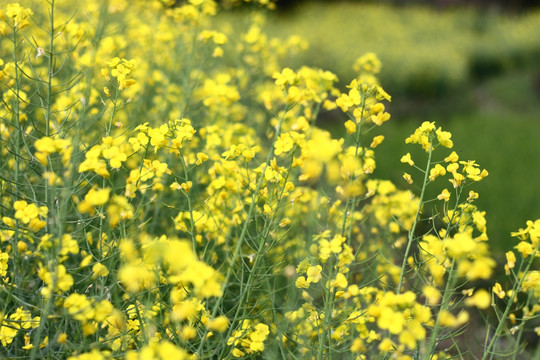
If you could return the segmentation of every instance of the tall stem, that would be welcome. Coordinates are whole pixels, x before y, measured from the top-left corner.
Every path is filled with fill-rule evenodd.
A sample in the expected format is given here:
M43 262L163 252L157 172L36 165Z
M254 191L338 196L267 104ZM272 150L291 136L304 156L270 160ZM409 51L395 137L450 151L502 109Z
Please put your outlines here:
M396 293L399 294L401 293L405 271L409 254L412 246L412 244L415 239L415 232L419 219L422 209L423 201L427 185L429 178L429 170L431 165L431 161L433 149L433 147L430 143L428 154L428 159L424 175L424 178L417 210L414 222L408 234L408 240L406 250L403 259L397 291Z

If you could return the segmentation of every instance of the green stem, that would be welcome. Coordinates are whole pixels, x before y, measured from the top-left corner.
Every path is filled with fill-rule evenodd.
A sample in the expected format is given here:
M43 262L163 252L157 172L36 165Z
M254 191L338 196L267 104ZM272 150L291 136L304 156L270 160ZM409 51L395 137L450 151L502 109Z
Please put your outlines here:
M496 341L498 341L502 330L505 325L505 321L507 318L513 305L517 295L521 289L524 279L529 270L533 263L537 253L536 248L530 256L530 259L526 266L526 267L518 281L514 286L506 307L501 319L498 323L497 327L488 344L484 352L482 359L483 360L487 359L489 355L489 359L493 359L494 354L492 351Z
M457 278L455 275L454 270L455 260L452 260L451 266L448 272L448 277L442 300L441 307L439 310L437 318L431 334L429 343L428 347L427 358L431 358L433 354L438 343L438 337L440 330L440 315L442 311L446 311L448 309L451 302L451 299Z
M415 238L414 234L417 226L422 209L423 201L429 178L429 171L431 164L431 160L432 156L433 148L432 144L430 144L428 154L428 159L424 175L424 178L417 210L414 222L408 234L408 241L401 268L399 282L396 293L399 294L401 293L407 260L411 249L412 243L414 242Z
M269 165L273 155L273 151L275 143L281 132L281 128L285 115L289 109L287 105L285 110L280 117L275 132L271 146L269 150L260 176L255 190L252 195L250 206L239 237L237 240L236 245L233 251L233 255L222 285L223 292L225 292L233 272L234 266L239 257L241 248L244 242L249 224L251 221L256 204L257 197L262 187L264 179L265 172ZM202 354L207 336L208 330L205 331L196 353L198 356L202 356ZM211 313L212 318L215 317L223 300L224 296L223 295L217 299Z

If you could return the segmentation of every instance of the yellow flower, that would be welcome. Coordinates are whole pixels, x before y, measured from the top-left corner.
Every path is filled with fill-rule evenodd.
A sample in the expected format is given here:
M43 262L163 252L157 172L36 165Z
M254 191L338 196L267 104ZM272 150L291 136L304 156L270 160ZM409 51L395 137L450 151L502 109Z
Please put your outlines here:
M275 79L275 84L283 88L287 85L291 85L295 84L297 77L296 73L291 69L287 67L283 69L281 73L277 72L276 72L271 76Z
M404 172L403 177L408 184L412 184L413 182L413 180L410 174L406 173L405 174Z
M109 273L109 272L108 268L104 265L100 263L96 263L92 268L93 274L93 278L100 277L106 277Z
M449 255L454 258L461 257L466 257L475 251L478 245L476 241L469 234L465 233L458 233L453 236L455 237L445 240L445 247L447 250Z
M455 151L451 151L453 152L443 160L446 162L450 162L454 163L458 162L459 158L459 157Z
M309 284L304 276L299 276L296 281L295 284L296 287L299 288L309 288Z
M479 194L473 191L469 191L469 195L467 199L468 202L473 202L474 200L479 198Z
M438 176L444 176L446 173L446 169L442 166L440 164L436 164L435 167L430 170L430 175L429 177L430 181L434 181Z
M0 249L0 276L5 277L7 273L8 265L9 254L3 252Z
M526 258L533 253L533 249L531 244L527 242L523 241L522 241L519 243L514 248L522 254L523 258Z
M504 290L503 290L501 285L497 282L493 287L493 293L495 293L500 299L504 298L506 294Z
M92 216L95 212L94 207L100 206L105 204L109 200L110 188L100 189L93 187L88 192L85 196L84 200L78 204L78 210L82 213L88 213Z
M382 307L380 315L377 321L378 327L385 330L389 330L393 334L398 334L402 332L405 320L404 316L401 312L397 312L388 307Z
M443 200L447 202L449 201L451 195L447 189L443 189L443 190L437 197L438 200Z
M374 137L370 145L371 148L375 148L383 142L385 138L383 135L379 135Z
M344 125L345 125L346 129L348 134L352 134L356 133L357 127L356 123L351 120L347 120Z
M507 260L507 265L509 269L515 268L514 267L516 262L516 258L514 253L511 251L507 251L505 255Z
M229 325L229 321L227 317L225 316L219 316L209 321L207 325L208 329L215 331L222 332L226 331Z
M411 157L410 153L407 153L407 154L401 157L400 161L403 163L407 163L411 166L415 165L414 164L414 162L411 158Z
M475 293L470 297L466 299L465 300L465 304L469 306L475 306L479 308L484 310L488 308L491 304L491 297L488 291L484 289L482 289L475 291Z
M441 298L441 294L439 290L436 288L432 286L425 286L422 290L429 304L433 306L439 304Z
M441 145L448 148L452 148L453 147L453 143L451 139L450 141L451 136L452 136L450 132L440 130L442 129L440 128L436 130L437 139Z
M344 274L340 273L339 272L336 276L336 279L331 282L331 286L343 289L347 288L348 282Z
M322 269L323 268L319 265L315 265L317 266L312 266L308 268L307 273L307 283L317 283L322 277L321 273Z
M186 182L188 183L184 183L180 184L180 186L183 190L185 193L189 193L192 187L192 182L190 181Z
M196 161L196 165L200 165L201 164L209 159L208 155L204 154L206 153L198 152L196 155L197 160Z

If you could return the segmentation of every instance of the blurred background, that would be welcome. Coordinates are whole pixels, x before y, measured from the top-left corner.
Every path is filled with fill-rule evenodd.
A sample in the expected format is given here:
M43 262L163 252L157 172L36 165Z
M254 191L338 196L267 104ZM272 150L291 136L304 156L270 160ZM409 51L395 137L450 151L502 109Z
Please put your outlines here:
M356 76L351 66L357 58L367 52L375 52L383 63L380 79L383 87L392 95L392 103L387 106L392 119L376 130L371 135L385 134L386 140L377 150L377 167L375 176L392 180L402 187L407 187L401 173L407 169L398 161L407 151L414 155L414 147L404 144L404 140L422 121L433 121L452 133L456 151L462 160L475 160L491 174L486 179L470 189L481 193L476 205L486 212L488 233L493 249L500 254L515 245L509 233L525 226L525 220L540 218L540 0L467 0L326 1L279 0L276 11L270 13L265 26L268 35L283 38L296 34L310 42L307 52L290 56L287 65L296 68L307 65L330 70L338 75L342 90ZM339 136L344 131L342 114L329 112L323 115L319 125ZM440 182L440 187L432 189L432 197L449 184ZM241 16L241 10L228 16ZM426 156L418 153L417 160ZM228 20L238 23L240 18Z

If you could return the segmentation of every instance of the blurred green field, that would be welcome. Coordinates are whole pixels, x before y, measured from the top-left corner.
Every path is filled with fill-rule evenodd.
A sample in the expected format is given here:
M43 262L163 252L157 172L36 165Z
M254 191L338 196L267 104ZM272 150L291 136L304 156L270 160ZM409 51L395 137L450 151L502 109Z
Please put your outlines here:
M333 4L315 2L305 4L290 12L274 14L267 23L268 33L281 37L296 33L309 41L310 47L306 53L291 60L291 65L303 64L333 69L344 85L355 75L351 67L355 59L369 51L375 52L384 64L380 77L386 88L395 95L399 94L433 96L455 90L471 81L471 77L480 77L537 62L540 50L540 11L511 16L481 9L465 8L441 10L426 7L410 6L401 7L382 5L341 2Z
M538 73L533 70L518 70L479 83L459 94L477 105L428 118L421 118L410 115L405 118L394 118L391 123L375 131L386 136L386 140L378 149L378 159L397 159L393 162L385 161L378 161L377 174L382 177L388 177L401 184L406 185L399 172L403 167L397 155L411 151L411 146L404 144L403 136L412 132L419 122L427 120L436 121L453 134L455 149L462 159L474 159L491 173L483 182L476 184L474 190L481 194L476 204L485 211L488 224L488 234L496 250L508 250L511 243L509 233L523 227L525 220L537 218L540 214L540 93L535 92L533 78Z
M481 194L477 204L487 212L489 235L495 248L502 251L509 248L509 233L523 226L526 220L540 217L540 140L540 93L538 87L540 68L540 11L517 15L508 15L470 8L440 11L431 8L412 6L398 7L352 3L321 3L315 2L300 6L289 12L271 14L265 26L268 33L281 38L297 34L309 41L309 49L304 53L291 55L288 61L293 68L303 64L329 69L338 75L343 86L355 76L351 66L356 58L369 51L375 52L384 64L380 76L383 87L394 97L390 109L393 119L372 134L385 134L386 139L378 151L379 163L376 173L379 177L393 179L397 184L406 185L400 174L406 169L399 162L400 155L413 150L402 141L423 121L436 121L454 134L455 149L463 159L474 159L490 172L490 176L475 189ZM337 133L343 130L338 116L331 113L323 116L323 126ZM242 12L225 14L225 21L240 27L244 25Z

